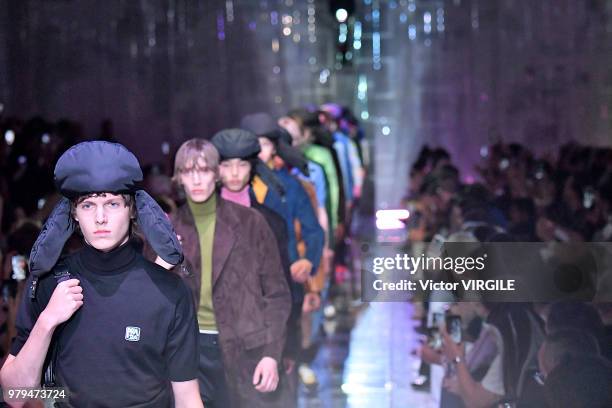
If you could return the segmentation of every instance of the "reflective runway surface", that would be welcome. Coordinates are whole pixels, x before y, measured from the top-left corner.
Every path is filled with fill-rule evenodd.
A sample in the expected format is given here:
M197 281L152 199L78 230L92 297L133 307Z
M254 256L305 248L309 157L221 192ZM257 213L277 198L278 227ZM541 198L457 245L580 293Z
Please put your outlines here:
M413 353L418 344L418 334L414 331L419 322L412 319L413 307L411 303L374 303L359 307L360 311L338 313L334 320L336 325L334 332L328 335L312 366L317 374L319 385L317 391L309 394L302 390L299 407L346 407L357 408L374 407L378 408L405 407L432 408L436 406L429 392L413 390L410 385L418 368L418 359ZM355 323L351 331L351 323Z

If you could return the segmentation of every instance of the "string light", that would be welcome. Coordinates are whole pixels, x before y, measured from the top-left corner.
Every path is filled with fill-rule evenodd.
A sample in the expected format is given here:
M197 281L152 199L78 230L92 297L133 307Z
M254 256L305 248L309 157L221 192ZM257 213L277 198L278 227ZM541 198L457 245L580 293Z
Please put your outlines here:
M231 0L227 0L226 3L226 17L228 22L233 22L234 20L234 12L233 1Z
M371 12L372 20L373 31L372 38L372 45L373 67L374 70L380 70L382 65L381 64L381 47L380 24L380 12L379 7L377 2L372 8L372 14Z
M348 31L348 27L347 24L343 23L339 25L339 37L338 39L340 43L345 43L347 40Z
M308 16L308 27L309 41L312 43L316 42L316 10L314 0L308 0L307 12Z
M361 49L362 28L361 22L357 21L354 24L353 39L354 39L353 43L353 47L356 51L357 50Z
M417 32L416 27L415 25L409 25L408 30L409 39L411 40L415 40L417 36Z
M218 39L222 41L225 40L225 26L224 19L222 14L218 14L217 19L217 35Z

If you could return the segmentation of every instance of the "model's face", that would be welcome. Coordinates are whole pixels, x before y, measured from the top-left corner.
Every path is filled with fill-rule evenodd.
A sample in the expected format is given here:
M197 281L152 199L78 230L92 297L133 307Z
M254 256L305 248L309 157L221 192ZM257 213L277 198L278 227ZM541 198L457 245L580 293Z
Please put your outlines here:
M219 168L220 175L223 186L233 192L241 191L248 183L250 178L251 166L250 162L237 158L225 160L220 163Z
M278 125L285 129L292 137L293 145L300 146L306 143L307 141L304 134L301 129L297 121L290 117L286 116L282 117L278 120Z
M261 150L258 156L260 160L261 160L265 163L267 163L271 160L275 153L275 147L272 141L265 137L260 137L258 138Z
M188 163L180 173L180 181L189 199L197 203L205 202L215 191L215 186L216 176L214 171L208 168L202 159L198 159L196 163Z
M82 233L87 243L97 249L104 252L108 252L126 242L129 238L130 216L130 209L126 204L122 195L106 193L84 199L76 205L75 219L79 224Z

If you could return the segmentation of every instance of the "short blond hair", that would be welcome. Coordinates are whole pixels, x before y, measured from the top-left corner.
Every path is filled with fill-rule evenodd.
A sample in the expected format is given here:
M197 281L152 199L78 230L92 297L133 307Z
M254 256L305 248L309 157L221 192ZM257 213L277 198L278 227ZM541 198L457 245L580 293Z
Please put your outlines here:
M207 140L200 138L193 138L183 143L176 153L174 166L173 181L180 184L180 173L196 166L199 158L205 163L206 169L211 169L217 176L219 171L219 162L220 158L217 150L212 143Z

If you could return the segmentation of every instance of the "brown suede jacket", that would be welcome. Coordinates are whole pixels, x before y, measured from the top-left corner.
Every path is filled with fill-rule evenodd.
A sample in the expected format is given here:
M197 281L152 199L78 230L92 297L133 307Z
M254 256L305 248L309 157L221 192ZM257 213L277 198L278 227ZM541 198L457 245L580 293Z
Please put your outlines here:
M281 357L285 341L287 320L291 309L290 293L280 260L278 247L273 233L262 215L253 209L241 206L218 197L212 259L213 305L220 343L225 363L245 374L252 374L256 364L265 356L275 358L281 368ZM169 216L176 232L181 238L185 257L184 263L172 269L181 276L191 290L196 311L199 305L201 278L201 260L198 233L189 207L186 203Z

